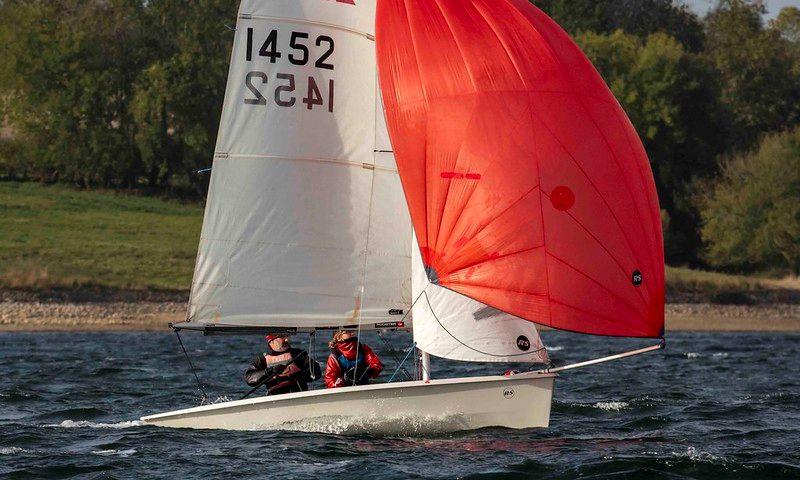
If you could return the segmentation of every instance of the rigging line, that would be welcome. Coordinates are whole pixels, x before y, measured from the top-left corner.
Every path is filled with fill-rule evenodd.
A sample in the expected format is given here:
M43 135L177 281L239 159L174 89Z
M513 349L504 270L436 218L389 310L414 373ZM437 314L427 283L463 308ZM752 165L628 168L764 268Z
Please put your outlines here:
M357 331L356 352L354 360L354 373L353 377L354 379L354 383L356 383L356 379L361 379L358 375L358 362L360 345L361 325L361 313L362 309L359 309L359 315L357 327ZM362 282L360 295L363 302L364 290L364 286Z
M454 335L444 326L434 311L428 297L426 292L424 290L425 297L431 312L433 316L442 329L455 340L465 347L476 352L487 356L496 357L512 357L529 355L534 354L543 350L547 350L545 346L538 349L517 354L509 354L501 355L485 352L469 346Z
M208 396L198 376L191 360L183 343L180 335L178 330L174 330L184 354L185 354L187 360L196 380L199 387L203 394L202 404L205 404L208 400Z
M398 367L389 379L388 383L391 383L397 374L401 369L410 379L410 375L407 371L403 366L404 362L410 357L411 353L416 351L416 343L415 341L408 350L407 354L399 364Z
M375 176L375 171L372 170L371 178L369 203L368 210L368 220L365 243L363 264L362 265L362 279L360 291L357 332L357 342L355 362L354 378L358 379L358 358L360 346L361 325L366 278L368 255L370 244L370 239L374 196Z
M416 352L414 356L414 362L415 380L420 380L419 361L420 360L419 356L419 352L415 344L414 349L415 353Z
M398 366L397 369L391 378L393 379L397 372L402 369L405 375L408 380L412 380L411 375L403 365L405 361L405 358L401 361L397 355L396 355L392 346L389 342L383 335L379 329L377 332L379 337L383 342L389 353L393 358ZM406 354L406 359L408 356ZM391 379L388 381L391 382Z
M315 347L314 343L316 331L310 331L309 334L309 342L308 353L309 351L308 360L309 376L313 382L316 378L314 371L313 365L316 361L314 355L315 351Z

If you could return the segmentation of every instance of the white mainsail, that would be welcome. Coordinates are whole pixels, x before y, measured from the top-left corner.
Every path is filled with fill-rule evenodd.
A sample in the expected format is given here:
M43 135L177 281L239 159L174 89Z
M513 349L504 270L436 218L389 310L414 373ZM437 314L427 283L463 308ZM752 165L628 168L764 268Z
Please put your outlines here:
M514 316L491 307L458 293L429 282L423 264L417 243L414 237L412 249L413 296L416 300L412 308L414 341L419 349L432 355L455 360L481 362L516 362L549 363L548 355L534 323Z
M313 328L360 324L383 324L399 321L410 306L410 220L386 130L377 84L374 36L375 1L245 0L240 5L235 39L188 312L188 325Z

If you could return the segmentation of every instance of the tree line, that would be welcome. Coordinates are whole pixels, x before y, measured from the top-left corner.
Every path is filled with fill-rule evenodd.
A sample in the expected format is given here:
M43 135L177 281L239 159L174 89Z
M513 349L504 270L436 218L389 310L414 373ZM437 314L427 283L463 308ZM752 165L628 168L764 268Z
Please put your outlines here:
M589 56L630 116L649 153L660 197L668 262L741 271L799 272L800 268L800 186L798 182L800 107L800 9L789 6L768 22L761 1L721 0L703 19L673 0L530 0L565 28ZM157 194L203 197L208 177L195 172L210 165L223 97L238 0L0 0L0 104L3 124L0 133L0 177L66 183L85 188L104 187Z

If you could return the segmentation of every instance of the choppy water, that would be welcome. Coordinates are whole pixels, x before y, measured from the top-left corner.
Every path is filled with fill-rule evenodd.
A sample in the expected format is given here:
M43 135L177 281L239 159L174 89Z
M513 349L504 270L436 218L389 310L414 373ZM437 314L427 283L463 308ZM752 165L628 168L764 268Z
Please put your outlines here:
M153 333L106 333L86 334L44 333L0 335L0 478L253 478L526 478L800 478L800 335L772 334L671 334L665 351L565 373L557 382L550 430L491 429L420 438L393 438L306 432L238 432L171 430L139 425L139 416L198 404L200 398L174 335ZM206 337L186 333L184 339L212 396L236 397L247 390L239 379L250 358L264 348L260 338ZM641 346L648 342L589 337L559 332L543 334L556 363L572 362ZM503 366L463 364L434 359L435 377L497 373ZM400 336L395 344L405 347L411 340ZM381 343L374 338L367 341L381 353ZM382 354L391 372L390 355Z

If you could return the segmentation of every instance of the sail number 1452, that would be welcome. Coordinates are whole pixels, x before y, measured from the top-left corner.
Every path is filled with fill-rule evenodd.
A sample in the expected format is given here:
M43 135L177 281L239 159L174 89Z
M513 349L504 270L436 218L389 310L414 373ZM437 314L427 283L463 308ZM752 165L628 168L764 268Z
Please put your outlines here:
M247 73L244 80L249 94L243 101L248 105L267 105L269 96L278 107L294 107L299 99L306 109L313 110L317 106L324 108L333 113L335 83L333 79L321 82L313 75L296 75L292 73L281 72L276 74L275 86L268 86L269 76L265 71L254 70ZM274 29L268 32L261 46L256 51L255 33L253 28L247 28L246 62L252 62L256 55L268 59L270 63L275 63L286 53L289 63L299 66L311 64L316 68L324 70L334 70L334 66L331 62L331 57L334 51L334 39L326 35L320 35L312 42L308 33L293 31L289 37L288 48L292 53L282 52L279 46L280 33ZM313 43L317 48L313 56L307 43Z

